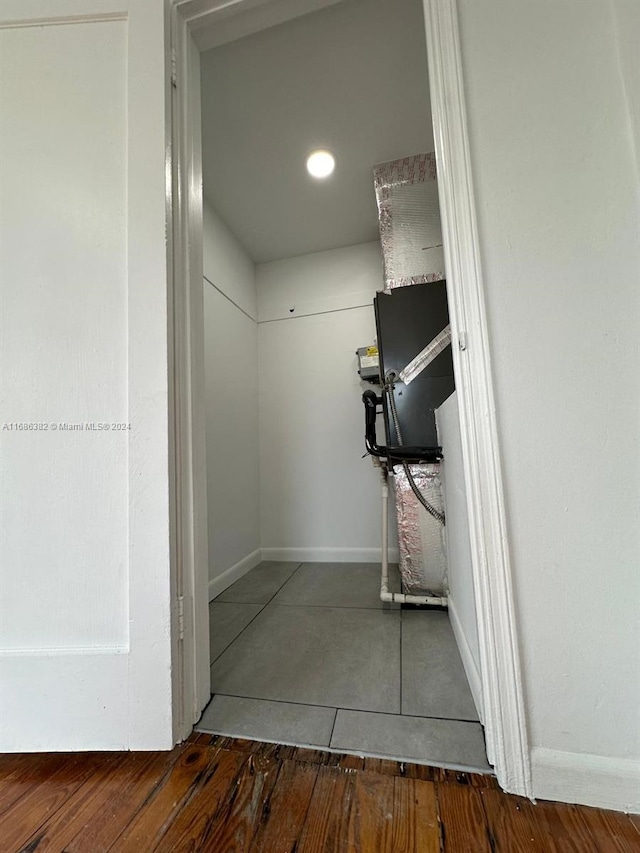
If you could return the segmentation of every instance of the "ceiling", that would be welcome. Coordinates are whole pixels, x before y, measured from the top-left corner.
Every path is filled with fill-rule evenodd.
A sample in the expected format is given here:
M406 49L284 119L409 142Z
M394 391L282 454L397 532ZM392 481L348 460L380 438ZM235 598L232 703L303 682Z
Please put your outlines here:
M190 24L190 30L200 51L204 51L232 41L324 7L332 5L344 0L187 0L187 4L199 4L200 15L195 15Z
M341 2L203 52L202 57L202 107L204 191L207 198L257 263L351 245L379 238L372 170L375 164L433 149L422 4L421 0L343 0ZM305 171L306 154L316 147L328 148L336 155L336 170L327 181L315 181Z

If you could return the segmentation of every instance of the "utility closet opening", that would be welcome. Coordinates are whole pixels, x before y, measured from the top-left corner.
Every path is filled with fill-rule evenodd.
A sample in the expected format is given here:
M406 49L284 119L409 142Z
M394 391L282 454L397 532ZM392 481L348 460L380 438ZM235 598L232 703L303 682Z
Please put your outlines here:
M489 773L482 724L482 692L459 418L453 364L431 116L422 0L342 0L241 36L232 27L221 30L220 42L201 54L204 203L204 297L211 698L196 728L210 733Z

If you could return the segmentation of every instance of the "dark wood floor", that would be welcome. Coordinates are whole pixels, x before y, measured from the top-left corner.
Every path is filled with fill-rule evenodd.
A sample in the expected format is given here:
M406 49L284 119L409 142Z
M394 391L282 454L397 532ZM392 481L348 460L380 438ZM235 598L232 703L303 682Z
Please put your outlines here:
M0 852L5 853L126 853L198 851L271 853L275 851L381 853L388 851L426 853L550 851L640 851L640 820L618 813L546 802L537 804L501 793L493 777L205 735L196 735L169 753L127 753L11 755L0 756Z

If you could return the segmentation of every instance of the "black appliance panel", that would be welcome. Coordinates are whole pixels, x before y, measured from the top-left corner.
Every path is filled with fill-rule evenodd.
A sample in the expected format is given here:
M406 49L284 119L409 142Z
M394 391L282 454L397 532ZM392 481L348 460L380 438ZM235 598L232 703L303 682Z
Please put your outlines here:
M395 288L389 293L378 293L374 301L380 361L381 377L386 376L391 369L398 374L449 322L446 286L444 281ZM396 408L405 445L434 446L438 444L434 412L455 390L451 347L449 346L407 386L399 380L395 389ZM382 395L387 443L394 446L399 445L385 394Z

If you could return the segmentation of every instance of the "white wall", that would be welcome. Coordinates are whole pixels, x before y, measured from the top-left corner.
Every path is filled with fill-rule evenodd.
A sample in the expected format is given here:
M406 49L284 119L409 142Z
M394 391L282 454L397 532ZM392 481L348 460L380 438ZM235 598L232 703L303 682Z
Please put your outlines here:
M480 658L473 580L466 490L465 486L457 391L456 391L435 411L439 442L443 448L443 460L441 464L441 476L446 518L445 532L449 591L449 615L479 715L483 716Z
M205 202L203 243L204 255L204 300L207 467L207 491L209 526L209 562L210 596L216 595L238 575L259 562L258 365L255 272L253 262L210 205Z
M257 265L260 380L260 469L261 543L267 558L336 561L378 561L380 556L380 503L378 477L369 457L364 459L364 414L361 397L364 386L357 374L356 348L372 343L376 335L372 299L383 283L380 245L376 242ZM395 524L391 521L392 558L397 558Z
M638 776L640 687L639 409L638 308L640 270L638 187L628 109L620 71L611 5L597 0L542 0L514 3L510 0L460 0L461 43L500 436L536 796L640 809Z
M257 321L257 304L255 274L255 265L242 245L219 216L205 197L203 208L203 267L204 277L217 288L225 293L233 303L252 318Z

